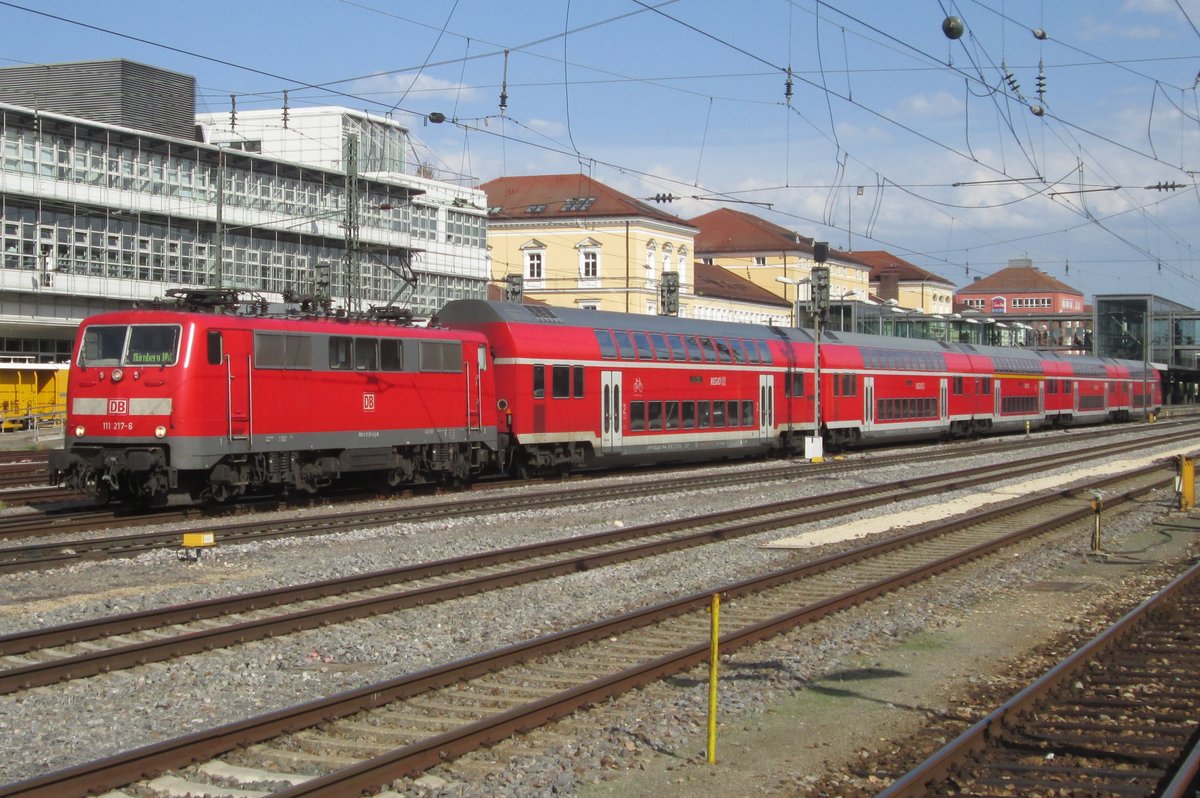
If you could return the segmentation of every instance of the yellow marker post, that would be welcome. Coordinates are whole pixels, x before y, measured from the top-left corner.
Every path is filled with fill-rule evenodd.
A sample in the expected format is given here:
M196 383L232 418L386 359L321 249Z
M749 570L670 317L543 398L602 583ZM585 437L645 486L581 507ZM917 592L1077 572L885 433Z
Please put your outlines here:
M707 750L707 762L713 765L716 761L716 746L718 687L719 644L719 618L720 598L719 594L713 594L710 608L711 622L710 645L709 692L708 731Z
M179 559L192 562L198 561L206 548L215 547L215 533L211 532L194 532L184 533L182 539L183 552Z
M1091 505L1094 515L1094 526L1091 544L1091 553L1098 554L1102 553L1101 540L1101 516L1103 508L1103 503L1102 498L1098 492L1093 494Z
M1180 456L1179 503L1179 509L1186 512L1195 508L1195 459L1185 456Z

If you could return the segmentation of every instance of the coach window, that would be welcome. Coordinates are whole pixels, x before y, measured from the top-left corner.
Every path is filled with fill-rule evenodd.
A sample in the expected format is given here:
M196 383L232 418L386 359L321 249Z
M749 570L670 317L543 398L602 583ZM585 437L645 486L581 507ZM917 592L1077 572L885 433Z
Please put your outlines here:
M606 359L616 359L618 354L616 346L611 332L607 330L594 330L600 348L601 356Z
M700 337L699 339L704 355L705 362L717 362L718 358L717 355L716 348L711 338L707 337Z
M573 398L584 398L584 367L580 366L573 366Z
M377 371L379 359L378 352L378 339L362 337L357 337L354 342L355 369L359 371Z
M660 333L650 333L650 339L654 349L657 360L666 361L671 359L671 352L667 344L666 336Z
M672 360L681 362L687 360L687 351L684 344L683 339L680 335L672 334L667 336L670 345Z
M220 331L214 330L209 330L206 338L207 350L207 362L211 365L218 365L222 363L223 359L222 337Z
M329 368L335 370L350 370L353 362L352 353L352 339L348 337L334 336L329 339Z
M741 402L742 412L742 425L749 427L756 426L755 419L754 402L750 400L744 400Z
M698 427L702 429L707 429L711 427L711 403L708 401L701 401L697 403L698 415Z
M621 357L627 359L634 359L636 354L634 347L628 332L622 331L616 331L615 336Z
M647 403L648 415L648 424L647 428L652 431L658 431L663 429L663 406L662 402L654 401Z
M857 384L855 374L842 374L843 385L842 396L856 396L857 394L856 388Z
M804 373L799 371L794 371L785 374L784 387L785 393L785 397L802 397L804 394Z
M953 377L953 394L957 396L963 395L964 391L964 384L962 376Z
M755 341L757 346L761 363L768 364L772 364L773 361L770 348L766 341L760 340Z
M733 362L731 351L727 340L723 338L714 338L714 344L716 348L720 362L727 364Z
M552 394L553 398L570 398L570 384L571 370L569 366L563 365L556 365L552 367Z
M743 364L748 362L747 354L740 340L731 338L728 342L735 363Z
M695 402L689 401L682 402L682 425L683 429L694 429L696 425L696 409Z
M695 337L690 335L684 337L684 339L688 353L688 359L692 362L703 362L703 355Z
M383 339L379 342L380 356L380 368L385 371L390 371L396 372L404 370L402 341L398 339Z
M669 430L680 429L680 423L679 402L675 401L666 401L664 404L664 423L665 429Z
M545 396L545 366L539 364L533 366L533 398L542 400Z
M651 348L649 338L647 334L643 332L634 332L632 336L637 352L638 359L643 360L650 360L654 359L654 354Z
M630 431L644 431L646 428L646 410L645 403L640 401L630 402Z
M724 428L726 425L726 405L724 401L714 401L712 405L712 428Z
M992 392L992 378L986 377L981 379L981 394L986 395L990 395Z

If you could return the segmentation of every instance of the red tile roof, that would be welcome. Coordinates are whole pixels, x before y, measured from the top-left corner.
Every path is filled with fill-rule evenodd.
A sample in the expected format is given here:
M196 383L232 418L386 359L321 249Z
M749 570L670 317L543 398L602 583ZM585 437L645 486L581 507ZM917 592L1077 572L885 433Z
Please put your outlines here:
M813 250L813 239L804 237L790 230L750 214L726 208L721 208L691 219L689 223L700 230L695 240L695 250L698 255L704 256L725 253L773 252L799 252L811 254Z
M870 280L878 281L881 273L886 269L895 268L898 273L901 282L936 282L954 288L954 283L948 279L917 266L885 251L865 251L859 250L851 253L855 259L871 268Z
M690 225L687 221L607 186L583 174L559 174L500 177L479 186L487 194L490 221L554 219L589 217L642 217L684 226Z
M777 295L719 266L696 261L693 265L694 273L694 293L699 296L748 302L791 310L791 303Z
M986 293L1003 294L1034 292L1051 292L1064 293L1082 297L1082 292L1033 267L1025 266L1010 266L978 280L958 290L958 294Z

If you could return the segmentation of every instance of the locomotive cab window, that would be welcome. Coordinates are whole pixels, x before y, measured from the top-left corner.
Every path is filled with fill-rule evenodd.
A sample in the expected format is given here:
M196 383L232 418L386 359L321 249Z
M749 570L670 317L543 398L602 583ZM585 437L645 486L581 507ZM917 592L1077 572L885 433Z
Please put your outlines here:
M220 365L223 360L223 349L221 332L216 330L209 330L206 336L206 342L207 362L211 365Z
M180 330L178 325L121 325L117 326L93 326L86 329L80 352L80 366L109 366L128 365L133 366L172 365L177 361Z
M177 358L180 329L178 325L133 325L130 329L129 341L125 357L125 364L142 366L157 365L164 366L174 364Z

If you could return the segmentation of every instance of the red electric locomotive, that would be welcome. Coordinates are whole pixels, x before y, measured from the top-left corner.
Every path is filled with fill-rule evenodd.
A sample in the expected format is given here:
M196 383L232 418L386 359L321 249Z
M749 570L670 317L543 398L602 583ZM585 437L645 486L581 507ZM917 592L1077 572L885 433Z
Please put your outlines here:
M419 328L389 321L350 321L333 317L270 318L229 312L190 312L183 310L136 310L91 316L81 325L69 379L65 450L51 453L52 479L103 498L158 504L175 495L193 500L221 500L268 488L312 492L349 473L377 473L393 485L424 479L466 480L494 461L497 442L496 407L485 339L471 332ZM216 292L206 298L219 310L237 306L229 292Z

